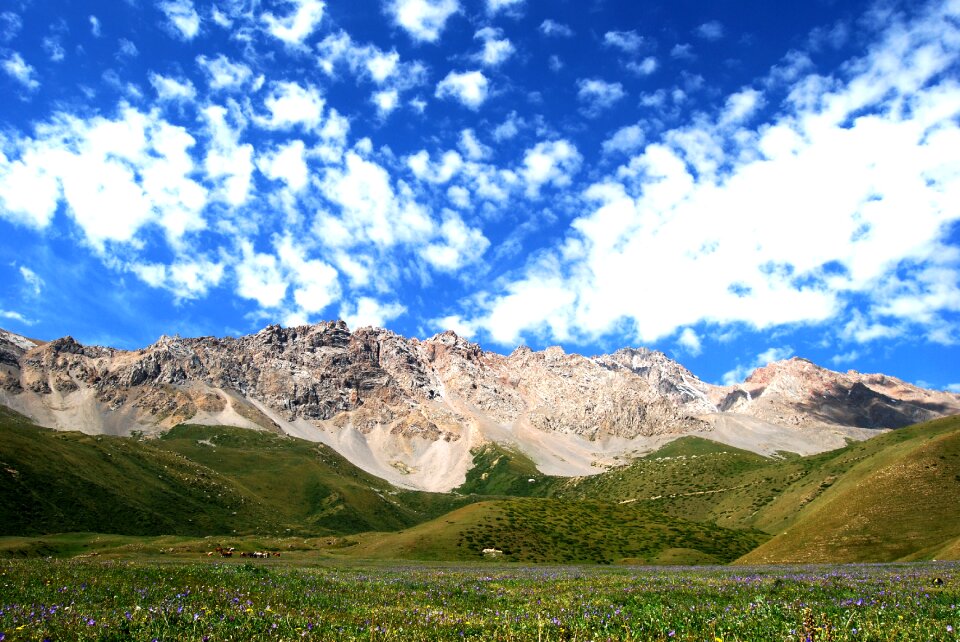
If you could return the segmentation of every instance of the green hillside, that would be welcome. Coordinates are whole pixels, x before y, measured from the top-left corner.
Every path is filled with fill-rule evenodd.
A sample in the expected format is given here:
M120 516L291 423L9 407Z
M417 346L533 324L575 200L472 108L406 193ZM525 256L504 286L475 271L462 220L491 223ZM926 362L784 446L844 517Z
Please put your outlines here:
M434 520L398 533L364 535L357 546L342 551L352 557L371 558L437 560L482 560L484 548L503 552L493 559L531 563L565 563L712 564L729 562L756 546L767 537L758 531L737 531L668 516L649 507L605 502L525 498L472 504Z
M23 535L73 531L142 535L178 534L186 535L262 533L311 535L399 529L427 520L463 504L466 500L450 495L398 491L387 482L361 471L326 446L287 437L230 427L180 426L155 441L54 431L37 427L13 411L0 407L0 535Z
M769 542L742 558L743 563L800 562L878 562L882 561L957 558L960 538L960 418L949 418L894 433L870 448L854 448L840 457L852 465L847 472L787 520L787 526Z
M527 456L500 445L488 445L474 451L474 467L456 492L443 494L403 491L359 469L323 445L276 434L222 426L179 425L158 439L121 438L42 429L10 410L0 406L0 537L0 555L70 554L95 547L133 554L147 549L113 536L172 537L191 555L209 546L205 536L249 542L271 541L291 552L383 559L480 560L483 548L501 549L505 560L553 563L722 563L841 562L960 558L960 416L893 431L810 458L790 455L769 458L699 438L682 438L645 457L598 475L571 479L544 476ZM88 533L51 538L49 533Z

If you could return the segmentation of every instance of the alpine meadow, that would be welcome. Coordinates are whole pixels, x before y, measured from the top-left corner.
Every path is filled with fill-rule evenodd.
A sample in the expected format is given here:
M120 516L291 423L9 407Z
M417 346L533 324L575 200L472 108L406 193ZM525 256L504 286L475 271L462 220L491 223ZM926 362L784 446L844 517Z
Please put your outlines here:
M7 0L0 13L0 640L317 641L960 641L960 0L860 0L800 2L449 0Z

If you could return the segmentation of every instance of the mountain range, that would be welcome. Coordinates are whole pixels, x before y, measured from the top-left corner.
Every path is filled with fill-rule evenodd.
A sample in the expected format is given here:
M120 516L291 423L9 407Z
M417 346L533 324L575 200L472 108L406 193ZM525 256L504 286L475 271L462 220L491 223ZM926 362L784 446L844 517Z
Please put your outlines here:
M42 426L97 435L157 436L180 424L225 425L271 432L325 444L362 470L403 488L444 492L464 485L478 450L493 444L527 456L542 474L567 477L590 476L628 463L679 438L695 436L766 456L788 453L808 455L835 449L889 430L960 413L960 395L923 389L887 375L829 371L799 357L775 362L754 371L741 383L724 387L707 383L661 352L628 347L607 355L585 357L553 347L538 352L521 345L508 356L489 352L449 331L424 340L408 339L383 329L365 327L352 332L340 321L290 328L271 325L252 335L234 338L164 336L146 348L131 351L81 344L69 337L43 342L0 330L0 402Z

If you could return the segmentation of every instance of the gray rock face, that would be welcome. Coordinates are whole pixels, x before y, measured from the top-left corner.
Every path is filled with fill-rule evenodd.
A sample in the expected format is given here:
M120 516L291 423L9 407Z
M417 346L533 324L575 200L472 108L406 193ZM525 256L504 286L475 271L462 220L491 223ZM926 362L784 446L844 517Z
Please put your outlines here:
M554 472L577 474L596 472L624 453L647 449L681 435L710 433L720 416L747 417L752 430L778 431L779 442L809 444L809 452L842 445L842 436L866 437L864 429L893 428L960 411L960 396L925 390L887 376L832 372L798 358L757 369L744 383L726 387L707 384L663 353L630 347L591 359L552 347L538 353L522 346L508 356L489 352L449 331L425 340L407 339L384 329L364 328L351 332L342 321L291 328L269 326L253 335L236 338L161 337L154 345L135 351L85 346L68 337L42 344L0 330L0 401L51 427L117 434L139 430L154 434L182 422L224 423L288 433L327 442L363 467L395 481L401 473L413 486L437 489L454 486L470 462L469 449L488 440L510 441ZM733 439L721 430L717 439Z

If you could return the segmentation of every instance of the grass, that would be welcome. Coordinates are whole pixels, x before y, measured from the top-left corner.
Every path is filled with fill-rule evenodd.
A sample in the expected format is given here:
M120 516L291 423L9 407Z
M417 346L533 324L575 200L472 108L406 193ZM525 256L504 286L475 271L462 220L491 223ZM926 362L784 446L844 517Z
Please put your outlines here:
M552 499L519 498L473 504L432 521L395 534L374 534L361 536L357 548L344 549L343 553L352 557L375 557L391 559L450 560L480 560L485 548L501 551L500 560L530 563L590 563L594 564L629 563L657 564L726 563L746 553L768 537L759 531L734 530L672 517L646 506L595 501L567 501Z
M271 433L219 426L178 426L159 439L143 440L47 430L0 406L0 537L0 556L70 555L86 552L96 535L54 540L48 533L106 533L147 538L173 537L205 547L204 536L306 541L285 550L327 550L346 557L436 560L476 560L484 548L503 550L506 559L528 563L724 563L740 558L749 562L823 562L952 559L960 554L960 418L949 418L895 431L838 450L810 457L769 458L697 438L681 438L648 456L596 476L561 480L540 474L529 457L496 444L474 451L474 466L457 492L437 494L401 490L359 469L323 445Z
M533 461L523 453L498 444L487 444L473 451L473 467L466 473L466 481L456 489L458 493L488 496L510 496L514 497L547 496L560 479L544 475L539 471Z
M955 564L881 566L654 570L644 568L411 565L303 566L272 559L255 563L239 560L181 564L83 561L13 561L0 564L0 640L68 639L73 640L341 640L422 641L445 640L670 640L726 642L737 640L957 640L960 568Z
M337 453L323 445L264 432L221 426L178 426L158 440L144 440L54 431L37 427L21 416L0 406L0 535L34 535L70 531L142 535L275 534L323 535L399 529L434 518L470 501L454 495L399 491L386 482L353 466Z

